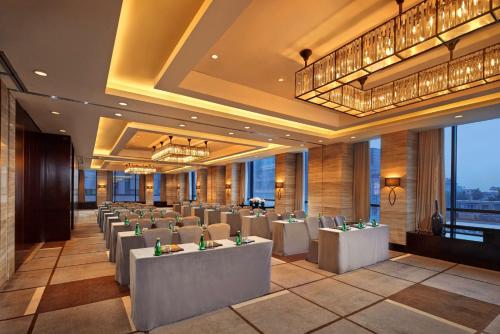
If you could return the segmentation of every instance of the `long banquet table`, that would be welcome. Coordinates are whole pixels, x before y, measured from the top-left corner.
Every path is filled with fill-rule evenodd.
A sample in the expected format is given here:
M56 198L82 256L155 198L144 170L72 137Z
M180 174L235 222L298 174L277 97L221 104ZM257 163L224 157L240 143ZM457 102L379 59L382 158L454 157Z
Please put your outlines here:
M236 246L232 240L218 240L223 246L203 251L198 251L198 246L194 243L179 245L185 250L180 252L157 257L153 255L153 248L133 249L130 253L130 290L132 310L132 319L137 330L143 331L201 314L261 296L269 292L271 263L272 241L252 236L254 243L240 246Z
M237 233L237 231L241 231L241 221L240 214L236 212L237 213L225 212L221 212L220 216L221 222L230 225L230 235L234 237Z
M262 215L258 217L255 215L249 215L241 217L241 230L242 236L247 236L252 235L261 236L259 237L270 239L270 231L266 216Z
M309 249L309 244L310 238L304 220L297 220L291 223L284 220L273 221L273 253L284 256L307 253Z
M389 229L387 225L380 225L376 227L367 226L361 230L354 227L345 232L338 229L322 228L319 231L319 243L318 260L319 268L325 270L339 274L373 264L382 261L389 259L388 247L389 243Z
M204 212L204 222L207 226L208 225L219 223L221 222L221 212L220 210L212 209L205 209Z
M191 216L197 216L199 219L200 217L200 223L203 224L204 224L204 215L205 207L201 207L197 206L198 207L191 207Z

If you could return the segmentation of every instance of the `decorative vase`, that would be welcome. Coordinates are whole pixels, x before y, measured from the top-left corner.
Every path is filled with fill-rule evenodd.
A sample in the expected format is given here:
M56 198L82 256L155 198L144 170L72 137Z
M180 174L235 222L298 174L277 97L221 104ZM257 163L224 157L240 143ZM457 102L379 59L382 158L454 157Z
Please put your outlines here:
M439 211L438 202L439 201L435 200L435 211L431 218L431 224L433 235L442 236L443 234L443 218Z

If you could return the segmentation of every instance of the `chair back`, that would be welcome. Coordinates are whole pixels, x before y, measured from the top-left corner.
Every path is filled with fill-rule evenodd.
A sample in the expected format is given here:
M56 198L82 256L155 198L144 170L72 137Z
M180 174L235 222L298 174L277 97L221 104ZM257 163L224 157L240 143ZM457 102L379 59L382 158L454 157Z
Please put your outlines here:
M320 219L320 227L325 228L333 228L336 226L334 218L331 216L322 216Z
M203 231L201 227L197 226L186 226L179 228L178 233L179 231L180 241L182 243L198 243L201 235L202 235Z
M266 215L265 214L268 223L269 229L269 231L273 232L273 221L275 221L279 219L278 214L275 212L267 212Z
M316 217L307 217L305 220L309 236L311 240L317 240L319 237L319 231L320 223L318 218Z
M252 210L248 209L242 208L244 209L241 209L238 211L240 215L240 217L246 216L250 215L251 211Z
M208 230L209 234L211 240L215 240L228 239L230 235L230 225L228 224L222 223L218 223L216 224L212 224L208 226Z
M171 244L172 242L172 231L167 228L158 228L156 229L150 229L144 232L142 235L146 247L154 247L156 242L156 238L160 238L160 240L161 244Z
M166 218L173 218L175 219L178 215L178 213L173 211L168 211L170 212L166 212L164 216Z
M198 221L199 217L195 216L186 216L188 217L184 217L182 221L183 222L183 226L196 226Z
M343 216L337 215L339 216L335 216L334 218L336 226L342 226L342 225L345 221L346 220L345 216Z
M176 221L174 218L160 218L156 220L155 224L156 224L158 228L168 228L169 226L169 224L173 224L175 227Z
M284 220L288 220L292 214L292 212L286 212L282 214L282 219Z
M299 219L303 219L306 218L306 215L304 211L302 210L296 210L293 212L295 216L295 218Z

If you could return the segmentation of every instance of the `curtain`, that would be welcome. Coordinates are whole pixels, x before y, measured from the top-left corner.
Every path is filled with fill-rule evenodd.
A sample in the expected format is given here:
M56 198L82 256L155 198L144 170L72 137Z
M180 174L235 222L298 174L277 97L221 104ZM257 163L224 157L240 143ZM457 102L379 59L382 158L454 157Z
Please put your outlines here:
M304 171L303 170L303 153L298 153L296 154L295 177L295 188L296 186L295 193L295 210L303 210L303 176Z
M167 174L162 174L164 173L160 174L160 201L163 202L167 202Z
M353 145L353 191L354 213L354 219L363 219L364 221L368 221L370 217L370 175L369 152L369 142L361 142Z
M84 170L78 170L78 202L80 203L84 203L85 201L85 183Z
M416 200L416 227L418 231L428 232L432 232L431 221L431 217L434 211L434 202L436 199L444 218L445 193L444 188L444 130L441 128L420 132L418 138L418 150Z
M109 201L113 201L113 191L114 187L113 178L113 171L106 171L106 200Z
M239 194L240 199L239 203L236 204L240 204L245 202L246 185L245 184L246 164L247 163L240 163L240 180L239 178L240 184L239 190L240 192L240 196Z
M146 180L145 175L139 175L139 187L137 188L138 194L138 201L141 202L146 202L145 190L146 184Z

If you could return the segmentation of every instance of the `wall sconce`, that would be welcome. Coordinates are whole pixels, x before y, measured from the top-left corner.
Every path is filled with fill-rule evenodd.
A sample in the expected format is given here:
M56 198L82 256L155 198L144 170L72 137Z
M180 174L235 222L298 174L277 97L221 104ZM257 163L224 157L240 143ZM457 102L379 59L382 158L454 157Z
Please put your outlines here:
M106 187L106 185L104 184L99 184L98 187L100 189L105 189Z
M225 184L226 193L227 191L228 193L231 189L231 184Z
M388 197L390 205L392 206L395 204L396 198L396 194L395 189L396 187L400 187L401 178L397 177L388 177L390 178L385 178L385 186L390 188L389 196Z
M278 199L281 199L281 192L284 187L284 182L275 182L275 188L277 189L278 193Z
M146 189L148 190L152 190L153 188L153 186L151 185L146 185Z

